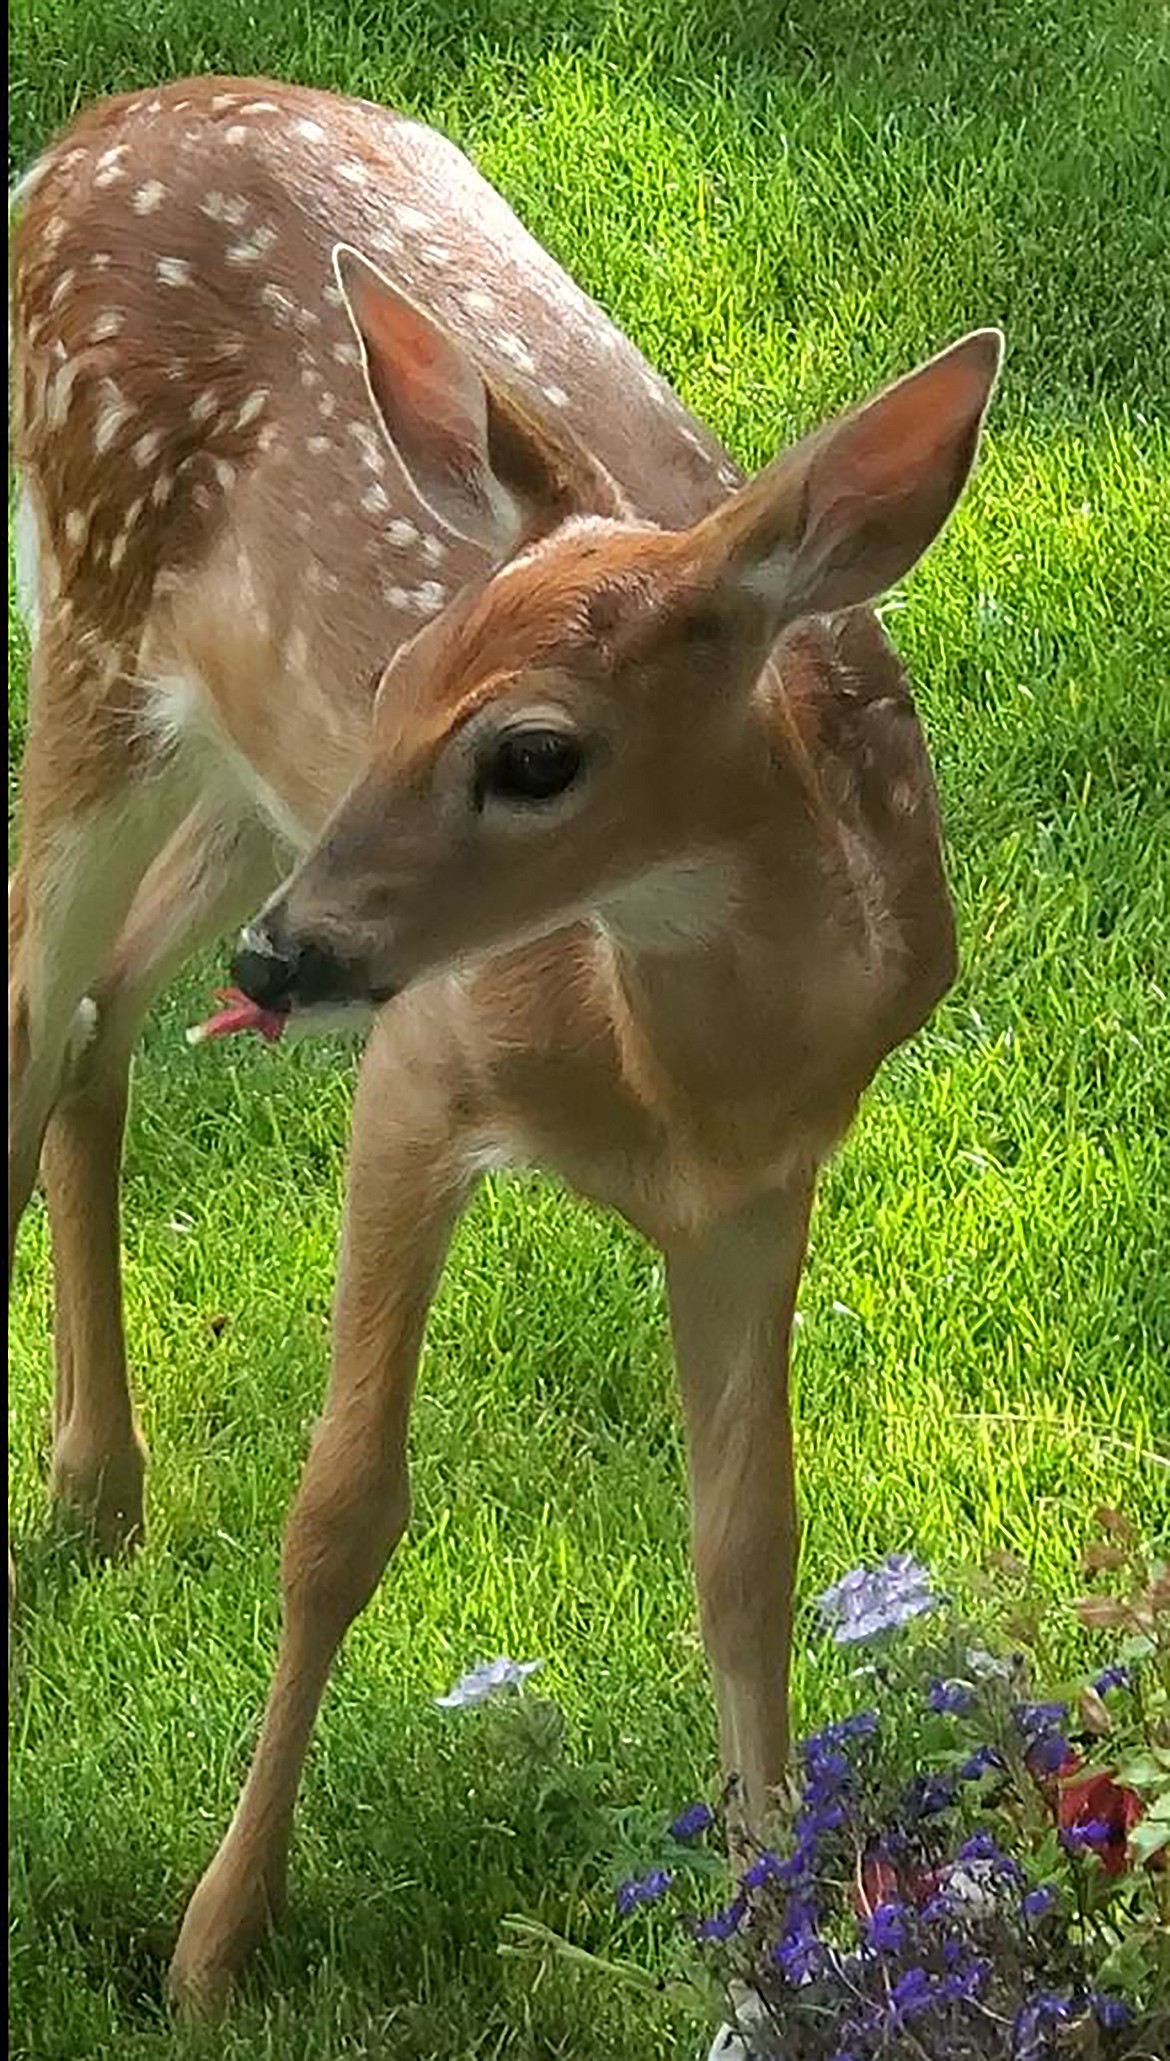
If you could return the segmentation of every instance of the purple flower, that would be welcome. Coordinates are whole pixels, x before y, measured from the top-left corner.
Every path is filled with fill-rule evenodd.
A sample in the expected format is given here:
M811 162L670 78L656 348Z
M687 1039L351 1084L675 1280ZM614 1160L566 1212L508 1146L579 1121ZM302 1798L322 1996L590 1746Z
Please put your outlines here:
M947 2001L961 2001L973 1998L986 1982L991 1972L991 1961L984 1957L975 1956L962 1967L957 1966L943 1978L940 1994Z
M876 1569L860 1565L816 1598L821 1613L837 1644L859 1643L907 1624L912 1618L934 1607L937 1600L930 1586L930 1573L908 1554L890 1554Z
M741 1887L747 1891L753 1891L763 1886L767 1881L784 1879L784 1865L776 1854L770 1850L765 1850L749 1866L740 1877Z
M958 1856L960 1862L984 1862L990 1864L994 1872L1007 1876L1013 1876L1019 1874L1019 1864L999 1847L991 1834L986 1831L979 1831L970 1837L960 1846Z
M695 1937L704 1941L724 1943L733 1937L747 1913L746 1899L739 1895L731 1904L705 1919L696 1922L694 1929Z
M784 1932L772 1951L772 1960L792 1984L801 1986L818 1972L824 1964L824 1949L817 1935L815 1907L808 1898L794 1897L790 1900L785 1916Z
M1057 1730L1036 1735L1025 1756L1028 1768L1035 1775L1055 1774L1071 1756L1071 1747L1064 1735Z
M932 1774L915 1777L906 1794L906 1809L912 1817L927 1817L936 1815L950 1808L955 1800L957 1784L955 1778L948 1774Z
M980 1779L985 1773L994 1768L1001 1768L1003 1764L1001 1756L995 1748L989 1745L982 1745L958 1768L959 1779L963 1781L974 1781Z
M1022 1911L1026 1920L1031 1921L1045 1916L1052 1908L1055 1902L1055 1894L1052 1889L1046 1886L1040 1886L1027 1892L1022 1900Z
M1107 1668L1093 1680L1092 1687L1098 1695L1103 1697L1114 1688L1129 1687L1132 1682L1132 1669L1125 1665L1114 1665Z
M1090 1997L1090 2004L1099 2025L1106 2031L1121 2030L1132 2019L1132 2010L1124 2000L1098 1991Z
M944 1890L930 1897L921 1909L920 1916L926 1924L944 1923L954 1915L954 1900Z
M866 1927L867 1942L878 1954L897 1953L904 1947L907 1937L907 1910L905 1905L895 1899L881 1904L874 1909Z
M1041 2061L1041 2057L1050 2050L1048 2035L1054 2026L1070 2015L1070 2003L1068 1997L1057 1992L1039 1991L1024 2003L1017 2014L1013 2028L1012 2061Z
M545 1665L541 1659L520 1662L501 1656L493 1661L478 1663L460 1678L446 1694L435 1699L437 1706L443 1708L462 1708L475 1706L498 1694L522 1688L525 1679Z
M1068 1851L1100 1848L1109 1844L1112 1836L1112 1828L1108 1820L1100 1819L1089 1819L1080 1824L1066 1828L1060 1832L1061 1842Z
M973 1860L992 1860L1000 1858L1000 1851L992 1835L985 1831L980 1831L968 1838L959 1848L959 1858L964 1861Z
M620 1915L629 1916L638 1905L657 1902L672 1884L673 1876L667 1870L655 1869L643 1878L631 1878L620 1885L616 1893L616 1905Z
M906 2019L920 2014L931 2007L935 2000L930 1978L924 1967L916 1966L906 1971L894 1986L891 1995L891 2005L892 2013L896 2019Z
M864 1709L841 1720L837 1729L842 1738L867 1737L875 1735L879 1728L879 1715L875 1709Z
M1026 1738L1035 1738L1060 1725L1067 1720L1069 1713L1067 1704L1063 1702L1039 1702L1017 1704L1013 1714L1018 1728Z
M680 1841L695 1837L709 1829L714 1821L714 1814L705 1802L696 1802L688 1807L674 1820L669 1829L671 1837Z
M936 1678L929 1683L927 1698L928 1706L934 1713L959 1714L970 1708L973 1692L968 1684L958 1680L944 1680Z

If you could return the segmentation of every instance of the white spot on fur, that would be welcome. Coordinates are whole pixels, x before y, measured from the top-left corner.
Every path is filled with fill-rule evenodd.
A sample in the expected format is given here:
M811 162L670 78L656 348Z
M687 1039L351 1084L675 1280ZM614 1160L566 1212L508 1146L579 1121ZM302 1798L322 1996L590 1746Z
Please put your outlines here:
M570 395L559 385L554 384L543 387L543 396L551 405L559 409L567 407L570 401Z
M495 313L497 305L495 296L486 290L474 288L464 293L462 297L464 307L472 314L491 315Z
M242 196L228 196L214 190L208 192L200 203L201 211L211 219L229 226L238 227L243 223L248 211L248 202Z
M384 471L385 461L381 440L368 424L359 421L349 424L349 434L360 449L363 467L379 475Z
M233 265L242 265L256 263L270 252L277 240L277 231L269 225L261 224L256 227L249 238L228 247L226 254L227 262Z
M50 385L47 398L47 420L50 427L56 429L63 427L66 421L79 368L75 359L64 364L56 374Z
M135 213L143 216L155 211L167 196L167 188L161 181L154 179L143 184L132 196L131 205Z
M322 125L310 118L299 118L294 125L294 133L309 141L322 142L328 140L328 133Z
M409 231L422 232L432 227L432 217L426 212L412 205L399 203L394 205L393 212L395 218L402 228Z
M325 455L332 447L332 440L326 435L315 435L308 439L307 448L313 455Z
M261 289L260 297L265 306L269 308L280 323L287 324L296 314L296 305L292 298L273 282L266 282Z
M239 95L228 93L220 93L213 96L210 103L211 113L220 113L237 105Z
M262 99L243 103L238 111L242 114L281 113L282 111L278 104L271 101Z
M56 308L73 287L77 276L75 268L68 268L59 275L53 289L48 302L50 309Z
M92 254L89 261L93 269L101 271L109 268L112 263L112 255L104 250Z
M165 472L158 475L151 489L150 499L153 506L157 508L164 506L174 486L175 475L169 472Z
M133 457L136 465L141 469L145 469L158 454L164 439L163 432L156 429L145 433L137 439L133 446Z
M364 493L361 500L361 508L367 513L374 516L384 513L389 506L387 497L382 487L374 482Z
M113 381L108 379L102 381L101 398L95 425L94 444L97 453L103 453L110 448L122 427L133 418L135 411L127 402L121 391Z
M236 428L243 428L258 418L266 406L270 397L270 388L257 388L250 393L241 405L235 418Z
M322 297L326 304L336 308L341 308L344 304L343 296L337 287L331 283L324 285L322 292Z
M227 128L224 132L224 142L233 147L239 147L248 141L250 132L246 126L241 124L235 124Z
M98 1018L97 1004L87 995L78 1005L71 1024L67 1040L64 1063L67 1074L71 1074L78 1065L93 1040L97 1028Z
M427 563L433 566L440 564L447 557L447 547L437 535L429 534L422 538L421 543L422 556Z
M94 181L95 187L105 190L128 175L119 161L129 147L125 145L117 145L106 151L98 158Z
M419 531L413 523L404 518L396 518L386 525L383 533L388 544L396 550L406 550L418 544L420 540Z
M155 270L157 280L160 284L174 288L191 285L193 276L191 266L187 260L172 256L164 256L157 260Z
M513 332L504 332L495 342L500 354L523 371L530 372L535 371L535 363L532 354L522 339Z
M65 517L65 533L67 541L77 548L84 543L89 530L89 517L81 510L70 510Z
M451 253L449 246L436 243L420 245L417 252L419 261L430 268L437 269L445 268L450 263Z
M217 482L222 489L227 491L234 485L237 477L236 467L229 462L221 458L214 458L213 463L213 470Z
M405 611L410 608L410 593L399 585L387 584L382 586L382 596L387 606L393 609Z
M317 404L320 414L327 419L331 419L335 415L337 405L335 396L330 390L324 390L318 397Z
M446 603L448 596L448 589L440 582L431 580L422 583L412 594L412 605L420 612L430 615L437 613Z
M219 396L215 389L206 389L199 394L191 405L190 416L193 423L200 424L210 421L217 411L219 404Z
M361 355L356 345L348 342L337 343L332 348L332 355L335 361L343 365L361 366Z
M111 309L104 312L96 320L90 329L90 342L99 343L110 340L120 332L124 326L126 317L121 310Z
M360 185L367 183L369 176L369 168L358 160L347 160L336 166L336 176L347 184Z

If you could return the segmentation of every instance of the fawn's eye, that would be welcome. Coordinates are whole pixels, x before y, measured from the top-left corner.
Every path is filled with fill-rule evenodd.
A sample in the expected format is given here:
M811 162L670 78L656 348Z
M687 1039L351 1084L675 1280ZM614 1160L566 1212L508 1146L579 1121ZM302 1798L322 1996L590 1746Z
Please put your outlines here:
M573 784L581 769L585 755L577 739L558 729L530 726L509 731L496 739L481 769L477 787L479 802L489 796L503 801L539 804L561 795Z

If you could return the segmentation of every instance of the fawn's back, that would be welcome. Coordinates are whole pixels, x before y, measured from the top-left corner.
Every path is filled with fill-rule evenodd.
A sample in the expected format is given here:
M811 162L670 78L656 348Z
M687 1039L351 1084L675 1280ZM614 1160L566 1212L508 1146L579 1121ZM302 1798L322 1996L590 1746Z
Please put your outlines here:
M597 306L578 290L455 147L431 130L363 102L266 82L195 80L89 111L46 153L17 195L21 216L12 269L12 446L24 479L22 588L47 646L44 671L63 705L61 755L81 801L115 756L202 737L291 841L305 843L348 782L366 725L372 674L489 563L475 541L437 524L380 432L330 256L337 242L356 244L532 411L590 446L644 514L669 525L695 518L738 479L726 456Z

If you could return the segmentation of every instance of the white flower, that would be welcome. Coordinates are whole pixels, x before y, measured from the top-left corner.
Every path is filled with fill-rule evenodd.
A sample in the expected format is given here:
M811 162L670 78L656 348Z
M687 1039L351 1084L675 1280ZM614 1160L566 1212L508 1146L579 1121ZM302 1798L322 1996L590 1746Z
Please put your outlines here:
M526 1678L543 1666L542 1659L520 1662L502 1656L492 1661L479 1663L461 1677L446 1694L436 1699L437 1706L444 1708L465 1708L480 1704L495 1695L520 1688Z

